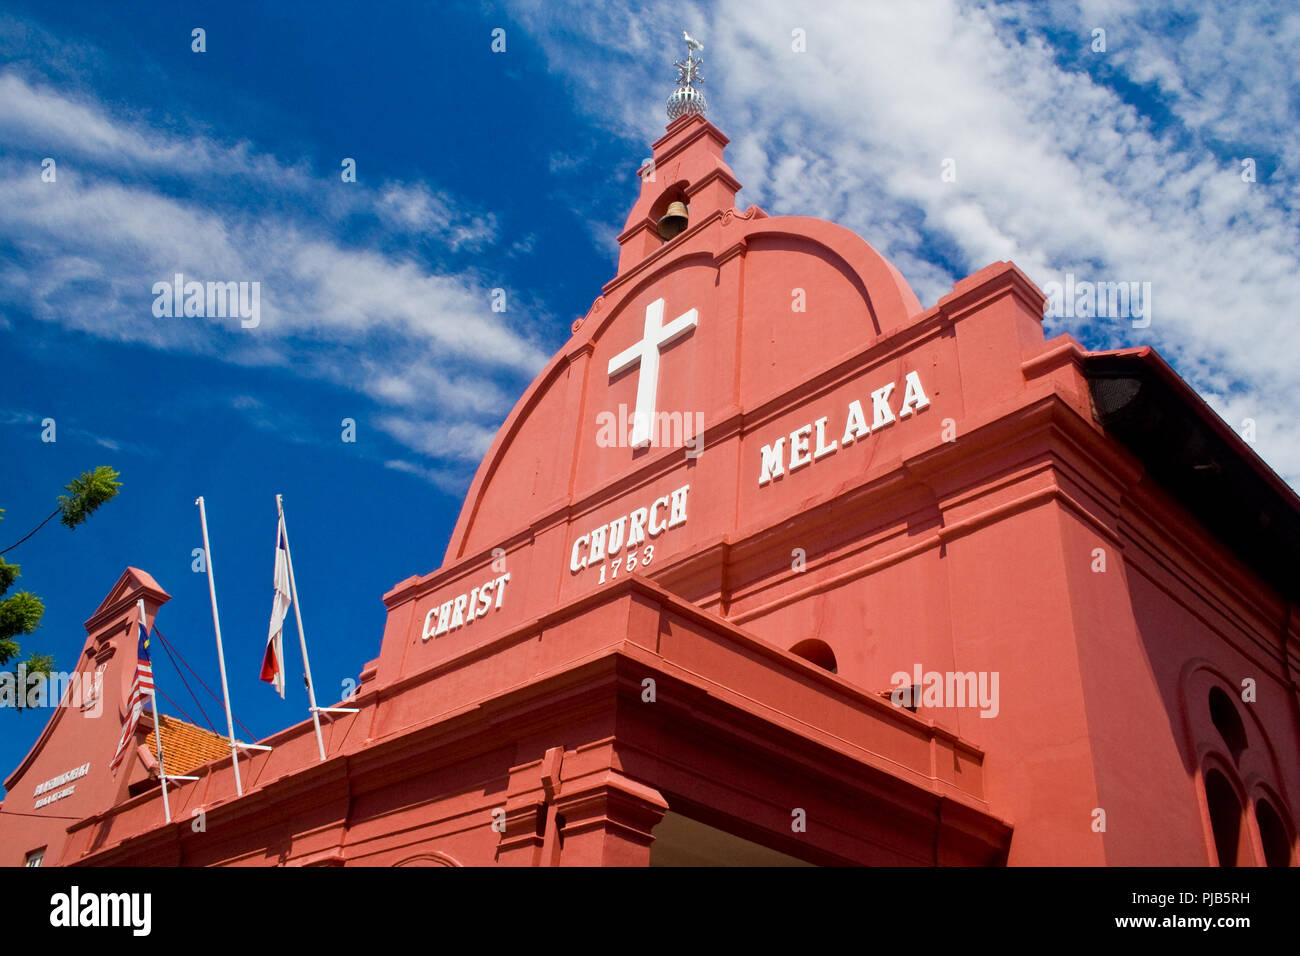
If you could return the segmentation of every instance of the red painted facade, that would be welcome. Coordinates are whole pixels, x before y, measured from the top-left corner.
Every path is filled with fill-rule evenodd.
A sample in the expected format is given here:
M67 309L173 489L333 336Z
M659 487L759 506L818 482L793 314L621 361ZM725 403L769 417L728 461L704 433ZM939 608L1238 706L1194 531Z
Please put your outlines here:
M261 741L274 749L242 760L245 795L236 799L230 759L210 761L172 795L173 825L163 825L159 791L138 759L114 780L106 770L122 723L63 707L5 787L0 863L14 865L40 846L47 864L626 865L689 863L1206 865L1293 862L1300 804L1300 622L1295 593L1274 584L1250 545L1227 544L1208 515L1101 420L1097 369L1108 362L1166 392L1290 522L1300 502L1150 351L1091 355L1067 335L1044 341L1042 292L1011 263L991 264L925 310L898 271L857 235L829 222L734 207L739 184L723 159L724 136L700 116L670 125L620 238L619 270L507 419L476 475L439 571L400 582L384 598L389 614L378 657L365 666L353 714L327 721L323 763L308 721ZM108 706L121 710L131 676L136 597L151 616L168 597L149 575L129 569L91 621L83 669L104 661ZM990 695L980 702L921 696L914 713L889 694L914 672ZM669 442L632 448L627 427L656 362L654 410ZM91 761L68 797L36 809L34 786ZM689 205L689 228L665 242L655 225L673 199Z

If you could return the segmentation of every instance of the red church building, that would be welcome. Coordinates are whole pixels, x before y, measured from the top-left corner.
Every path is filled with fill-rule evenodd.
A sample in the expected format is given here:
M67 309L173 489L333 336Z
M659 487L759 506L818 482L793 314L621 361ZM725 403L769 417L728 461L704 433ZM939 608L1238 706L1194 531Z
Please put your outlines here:
M228 741L166 716L160 733L167 773L198 778L168 786L172 823L165 823L151 717L121 772L109 774L135 664L137 599L151 620L170 598L149 574L129 567L90 619L79 671L102 674L102 719L62 706L10 777L0 819L0 863L7 865L886 865L1293 865L1300 819L1300 500L1150 348L1091 353L1068 335L1044 339L1044 293L1011 262L989 264L924 309L902 275L861 237L831 222L736 206L740 187L688 75L620 235L618 270L514 408L478 469L439 569L398 582L384 597L388 622L347 714L326 715L322 761L311 720L285 729L239 757L243 794L237 795Z

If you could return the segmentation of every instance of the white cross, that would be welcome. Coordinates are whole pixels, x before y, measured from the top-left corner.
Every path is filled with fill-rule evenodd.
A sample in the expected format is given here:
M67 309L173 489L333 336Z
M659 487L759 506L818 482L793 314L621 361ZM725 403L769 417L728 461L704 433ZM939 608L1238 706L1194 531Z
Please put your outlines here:
M659 298L646 307L644 338L609 361L609 375L612 377L640 363L631 446L635 449L649 444L656 411L660 356L661 350L696 327L698 322L698 311L691 309L665 326L662 322L664 310L664 298Z

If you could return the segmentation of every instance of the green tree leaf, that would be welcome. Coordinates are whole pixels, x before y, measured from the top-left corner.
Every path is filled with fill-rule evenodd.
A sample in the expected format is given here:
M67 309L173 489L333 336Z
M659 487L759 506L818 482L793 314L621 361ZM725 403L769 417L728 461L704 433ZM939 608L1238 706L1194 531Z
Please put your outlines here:
M3 597L20 574L20 565L9 563L0 555L0 667L4 667L22 652L16 637L33 633L39 625L44 612L44 605L40 598L28 591L20 591L8 597ZM71 529L82 523L102 505L116 496L121 485L118 472L107 466L100 466L75 478L66 485L67 494L58 496L59 507L26 535L4 550L9 551L26 541L56 515L62 514L62 523ZM25 664L28 674L52 673L56 665L53 655L33 654ZM5 512L0 508L0 521Z
M68 494L59 496L59 504L62 511L62 523L69 528L73 528L82 523L99 507L116 496L121 484L117 479L120 474L108 466L99 466L92 471L83 473L80 477L73 479L66 487Z
M32 654L24 664L25 673L29 681L38 675L44 675L47 682L46 688L47 702L52 706L55 702L51 702L48 697L50 690L49 682L56 666L54 656L45 654ZM20 692L16 696L15 708L20 711L26 709L27 694Z
M20 591L0 602L0 643L11 642L13 637L32 633L39 624L44 611L44 605L40 598L30 592ZM0 646L0 665L6 664L13 654L6 654Z
M20 565L7 562L3 557L0 557L0 596L3 596L20 574Z

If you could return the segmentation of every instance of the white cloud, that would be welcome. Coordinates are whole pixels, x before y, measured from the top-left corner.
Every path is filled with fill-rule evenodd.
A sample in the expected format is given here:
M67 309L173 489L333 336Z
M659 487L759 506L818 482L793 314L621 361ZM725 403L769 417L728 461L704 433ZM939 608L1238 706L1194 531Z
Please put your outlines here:
M465 488L465 479L459 472L430 467L399 459L384 461L384 467L421 478L451 495L463 495Z
M376 425L405 444L433 458L444 460L459 460L477 465L495 437L495 429L483 428L461 422L446 423L434 420L405 418L396 416L385 416L376 420Z
M381 217L388 223L413 232L440 238L455 251L463 247L478 249L496 240L498 236L498 225L495 215L467 215L458 209L453 198L441 193L436 193L423 183L410 184L394 183L384 188L376 208Z
M463 465L465 442L481 445L480 432L490 436L517 394L550 355L536 338L491 308L491 283L472 268L431 267L418 251L387 251L404 236L421 239L420 250L479 251L498 239L496 216L461 208L452 197L423 183L386 183L376 189L314 177L302 166L288 166L243 144L223 144L204 134L179 136L110 111L92 99L33 83L13 72L0 73L0 135L23 153L0 157L0 237L18 252L0 267L0 302L10 314L23 313L100 337L247 365L277 366L366 395L382 409L407 415L412 427L384 429L403 444ZM261 324L242 329L239 320L153 316L154 282L170 281L176 272L190 280L260 282ZM367 213L379 223L385 251L349 242L345 219ZM419 429L436 427L417 416L436 406L454 442L431 441ZM32 158L54 153L59 159L56 182L43 182ZM168 190L151 174L134 176L134 166L182 180L184 189Z
M125 451L134 454L153 455L153 450L146 446L97 434L69 423L61 414L55 421L58 437L65 439L70 437L78 441L95 445L113 452ZM0 409L0 426L31 426L33 435L43 431L49 417L26 411Z
M1256 450L1292 483L1300 481L1300 379L1294 372L1300 325L1289 320L1300 264L1294 176L1249 185L1240 181L1239 153L1278 158L1279 169L1300 163L1295 87L1300 50L1300 11L1287 4L1098 3L825 3L794 10L782 0L725 0L709 10L667 2L609 7L589 21L561 19L550 5L521 0L510 5L596 122L642 144L659 136L682 25L705 41L705 75L711 118L734 139L728 158L745 188L740 201L761 203L768 211L830 217L857 231L900 267L924 303L931 304L960 278L998 258L1011 258L1041 285L1068 272L1103 281L1151 281L1154 312L1149 329L1135 329L1125 322L1048 321L1048 334L1069 330L1105 347L1154 344L1234 427L1248 414L1260 422ZM1127 100L1128 91L1087 73L1092 26L1108 28L1105 68L1157 91L1154 115L1145 115ZM795 27L806 32L807 53L790 48ZM946 158L956 161L956 183L939 179Z

